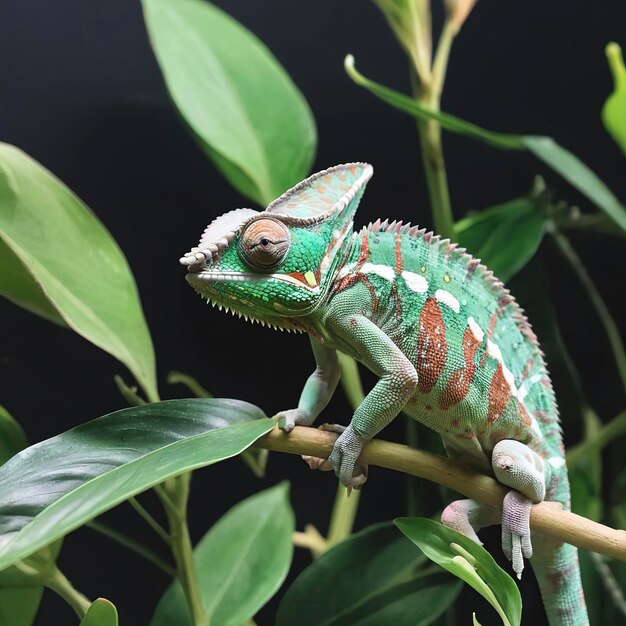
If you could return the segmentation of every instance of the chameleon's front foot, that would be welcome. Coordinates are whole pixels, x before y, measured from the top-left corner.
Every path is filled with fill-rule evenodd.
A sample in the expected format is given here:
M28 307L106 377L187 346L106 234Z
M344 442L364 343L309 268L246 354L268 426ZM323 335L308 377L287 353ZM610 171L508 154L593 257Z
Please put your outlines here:
M336 441L328 460L343 485L349 488L360 489L367 479L367 466L356 463L364 446L368 440L357 433L350 424L343 431Z
M503 501L502 524L502 547L506 557L512 562L512 568L520 580L524 567L524 558L530 559L533 553L530 532L530 516L532 504L531 500L517 491L511 490L505 497Z
M309 426L315 421L315 416L303 409L296 408L279 412L275 416L279 418L279 427L287 433L291 432L296 425L305 426Z
M368 466L362 463L354 462L352 468L350 481L346 486L349 488L359 489L366 482L368 474ZM339 476L331 459L335 451L337 442L329 459L310 456L302 456L303 460L307 463L312 470L327 471L335 470L336 474ZM318 429L328 432L332 432L340 434L337 443L346 431L347 427L337 424L322 424Z

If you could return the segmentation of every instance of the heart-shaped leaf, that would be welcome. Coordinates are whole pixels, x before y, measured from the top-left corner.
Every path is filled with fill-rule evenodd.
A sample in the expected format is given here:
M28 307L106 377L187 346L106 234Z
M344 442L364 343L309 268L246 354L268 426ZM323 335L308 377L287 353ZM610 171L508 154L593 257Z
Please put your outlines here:
M118 626L118 616L116 608L109 600L102 598L97 598L90 606L86 614L80 623L80 626Z
M255 36L227 14L205 0L143 0L145 19L151 42L172 99L197 140L230 183L242 193L264 206L307 175L315 153L316 135L313 117L305 100L285 71L267 48Z
M602 120L606 129L625 154L626 154L626 68L624 65L621 48L617 43L611 42L606 47L606 55L608 60L614 83L614 90L605 103L602 110Z
M324 553L303 571L288 590L279 608L276 622L278 626L336 626L348 624L355 626L374 626L378 624L392 624L400 626L424 626L436 620L439 615L453 603L462 585L439 572L425 569L426 560L411 545L390 523L373 525L356 534Z
M127 499L173 476L235 456L273 428L275 421L265 418L260 409L243 401L218 399L186 399L168 401L120 410L79 426L57 436L27 448L0 467L0 570L12 564Z
M128 367L151 399L157 399L154 352L132 274L123 253L98 219L66 186L40 165L14 146L0 143L0 286L0 293L17 304L54 322L68 326L99 347L113 355Z
M542 239L546 225L546 202L539 197L531 196L512 200L470 215L456 223L455 230L459 243L490 268L499 279L506 282L516 274L534 255Z
M487 130L449 114L432 110L419 104L412 98L368 79L355 69L353 55L348 55L345 60L345 69L352 80L395 108L419 119L433 119L438 121L443 129L479 140L499 149L512 150L528 150L585 196L612 219L622 230L626 231L626 208L592 170L570 152L556 143L552 138L544 136L518 135L500 133Z
M210 623L222 626L239 626L252 617L274 594L283 582L291 563L293 548L294 515L288 500L288 483L283 483L249 497L232 508L209 530L194 549L194 557L203 601ZM150 626L192 626L182 589L178 581L174 581L167 590L158 605Z
M399 518L394 521L395 525L433 561L470 585L484 597L496 610L505 626L519 626L521 622L521 612L522 606L521 597L517 586L510 576L499 567L491 556L484 548L465 536L441 524L425 518Z

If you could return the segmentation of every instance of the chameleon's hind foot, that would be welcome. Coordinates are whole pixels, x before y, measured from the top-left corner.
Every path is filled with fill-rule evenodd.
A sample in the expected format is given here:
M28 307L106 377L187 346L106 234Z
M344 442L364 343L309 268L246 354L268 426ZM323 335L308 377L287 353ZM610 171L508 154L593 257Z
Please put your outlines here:
M295 409L285 410L276 414L276 416L279 420L279 427L287 433L291 432L296 425L306 426L310 426L315 419L315 416L302 409L297 408Z
M368 466L357 462L357 460L365 441L359 446L357 452L353 443L353 439L351 435L352 430L350 426L346 427L338 424L323 424L318 428L325 431L337 433L341 436L337 439L329 460L310 456L302 456L303 460L308 464L311 469L323 471L329 471L334 469L344 485L350 490L353 488L358 490L366 482L368 473ZM337 444L342 440L342 436L347 443L339 445L347 450L347 456L341 451L343 462L340 466L342 470L346 472L343 478L337 470L336 463L333 459L333 454L337 460L339 454ZM351 462L351 467L347 475L349 463ZM356 456L352 457L356 450ZM357 440L357 444L361 443Z
M493 507L470 499L455 501L448 505L442 514L441 519L442 523L446 526L460 532L480 545L483 545L476 533L482 528L500 523L500 518L499 511Z
M530 532L530 515L532 504L531 500L515 490L511 490L505 497L503 501L502 524L502 547L506 557L512 562L512 568L520 580L524 566L524 558L530 558L533 553Z

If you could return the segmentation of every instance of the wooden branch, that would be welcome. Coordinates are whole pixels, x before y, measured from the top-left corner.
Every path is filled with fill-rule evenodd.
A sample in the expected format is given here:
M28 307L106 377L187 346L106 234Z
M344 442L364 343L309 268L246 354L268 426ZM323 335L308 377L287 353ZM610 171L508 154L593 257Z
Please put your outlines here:
M501 508L507 489L492 478L454 460L402 445L376 439L366 445L360 458L366 464L375 465L430 480L452 489L470 498ZM613 529L562 509L557 503L543 502L533 505L531 513L531 526L534 531L549 538L561 541L626 562L626 531ZM287 435L277 427L254 445L269 450L327 458L330 454L337 435L314 428L297 427Z

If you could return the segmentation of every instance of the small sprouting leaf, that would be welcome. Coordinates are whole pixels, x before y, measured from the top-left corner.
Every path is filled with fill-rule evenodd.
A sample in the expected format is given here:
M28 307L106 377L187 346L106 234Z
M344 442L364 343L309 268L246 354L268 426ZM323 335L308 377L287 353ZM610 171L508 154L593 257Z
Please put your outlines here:
M455 224L455 232L459 243L473 255L481 260L501 280L506 282L516 274L533 256L537 250L544 234L546 225L546 203L541 197L530 196L513 200L467 216Z
M275 421L267 419L257 407L241 401L220 399L186 399L167 401L128 408L106 415L25 449L0 467L0 570L12 564L129 498L173 476L235 456L273 428Z
M118 626L118 616L116 608L113 603L106 599L102 598L97 598L90 606L86 614L80 623L80 626Z
M194 549L194 556L202 598L210 623L225 626L239 626L249 619L274 595L286 576L292 560L293 548L294 515L288 499L288 483L285 482L256 494L242 501L225 514L206 534ZM176 580L168 588L158 605L151 621L151 626L192 626L180 584Z
M0 407L0 465L4 463L10 458L28 445L26 437L22 428L17 422L1 404Z
M419 119L435 119L446 130L482 141L496 148L508 150L528 150L590 200L603 211L626 232L626 208L592 170L570 152L556 143L552 138L544 136L531 136L507 134L490 131L446 113L433 111L417 103L414 99L368 79L356 70L353 57L349 54L345 60L345 70L355 83L362 86L379 98L397 109Z
M151 399L157 398L154 351L132 274L123 254L111 236L91 211L61 182L39 164L14 146L0 142L0 294L28 310L56 323L68 326L97 346L113 355L128 367Z
M151 42L172 99L197 140L228 181L243 194L264 206L307 175L314 156L316 141L315 124L310 110L304 98L280 64L262 42L235 20L206 0L143 0L145 19Z
M427 557L467 583L482 595L496 610L505 626L519 626L521 622L521 612L522 606L521 597L517 586L511 577L499 567L487 551L469 538L441 524L425 518L399 518L393 521L401 531L422 550Z
M302 572L287 591L278 610L276 626L339 626L347 623L353 626L375 626L379 624L393 624L399 626L424 626L433 622L452 604L460 591L461 585L440 571L433 572L431 568L426 569L427 560L411 546L410 542L389 523L371 526L345 540L324 553Z
M606 129L625 154L626 154L626 67L625 67L620 46L616 42L612 42L607 45L605 50L614 83L614 90L605 103L602 110L602 120Z

